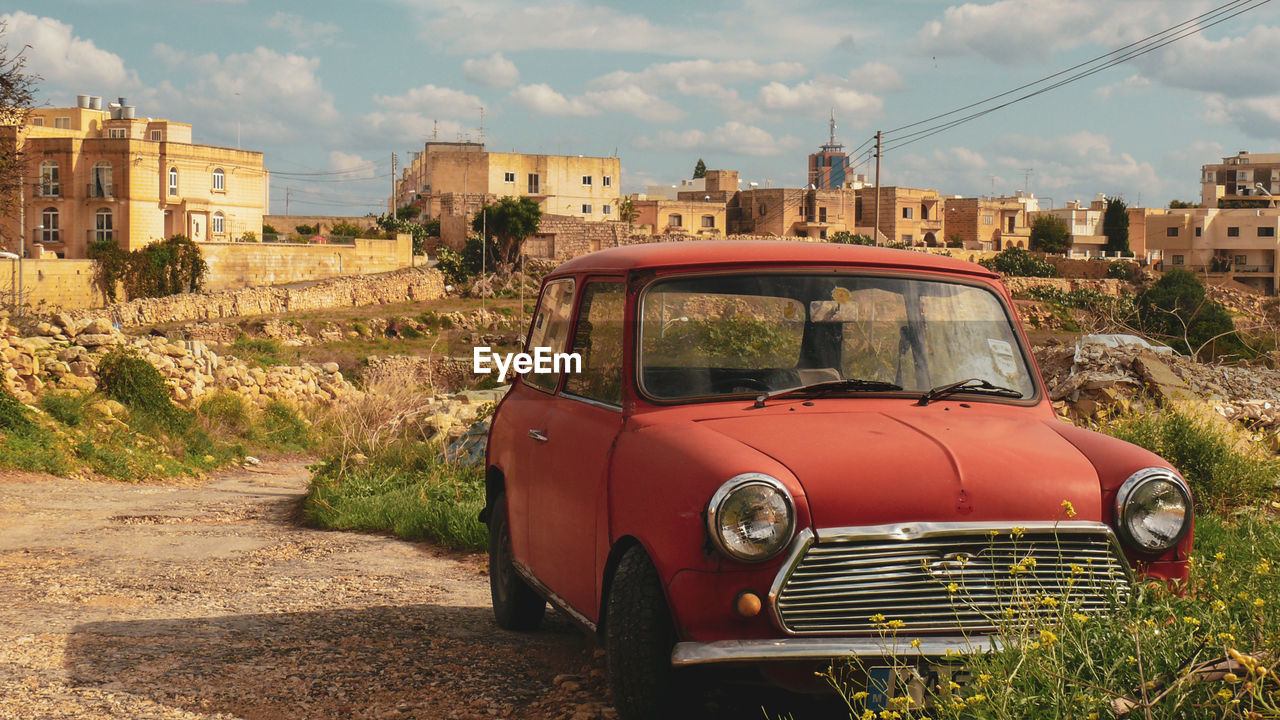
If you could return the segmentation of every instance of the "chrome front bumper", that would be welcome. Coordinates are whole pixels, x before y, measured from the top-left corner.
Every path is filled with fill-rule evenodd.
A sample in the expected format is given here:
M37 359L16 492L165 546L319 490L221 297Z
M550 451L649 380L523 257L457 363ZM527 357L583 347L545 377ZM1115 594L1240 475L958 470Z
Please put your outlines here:
M759 640L734 640L705 643L683 642L676 644L672 654L672 664L677 667L718 663L823 660L845 657L869 657L928 658L943 657L954 654L968 654L991 651L996 645L992 636L936 636L915 638L900 636L895 637L837 638L794 638ZM914 639L920 640L918 646L911 646Z

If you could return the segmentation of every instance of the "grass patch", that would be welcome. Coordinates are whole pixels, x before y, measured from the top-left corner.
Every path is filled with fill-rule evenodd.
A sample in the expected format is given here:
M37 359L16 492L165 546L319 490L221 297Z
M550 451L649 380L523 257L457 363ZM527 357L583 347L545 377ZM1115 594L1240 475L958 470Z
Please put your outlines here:
M287 364L290 360L289 354L279 342L272 338L253 338L241 333L229 347L230 354L260 367L269 367Z
M1280 463L1275 456L1262 450L1244 433L1213 419L1197 416L1185 409L1167 408L1156 412L1133 413L1120 416L1097 428L1106 433L1148 449L1162 456L1178 469L1191 487L1198 511L1220 511L1261 502L1275 495Z
M487 544L487 529L477 518L485 503L484 483L481 468L443 461L432 444L422 443L415 447L358 465L334 459L322 464L317 471L304 505L309 524L330 529L390 532L407 539L426 539L457 549L482 550Z

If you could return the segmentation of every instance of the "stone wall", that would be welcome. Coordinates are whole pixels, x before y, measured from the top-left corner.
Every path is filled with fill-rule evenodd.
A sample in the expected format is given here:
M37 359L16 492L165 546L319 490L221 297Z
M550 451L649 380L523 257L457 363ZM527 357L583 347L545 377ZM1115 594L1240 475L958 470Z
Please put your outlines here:
M116 304L104 309L75 311L68 314L75 319L104 318L123 327L135 327L162 324L335 308L397 303L438 299L445 294L443 275L434 269L414 268L384 274L337 278L298 288L266 287L135 300Z
M44 307L70 309L101 307L105 302L93 283L94 263L90 260L28 258L22 261L22 283L17 282L17 260L0 260L0 306L8 307L12 301L14 283L22 287L21 295L27 306L37 308Z
M353 245L326 244L256 243L201 243L200 247L209 266L206 289L215 291L312 281L344 276L387 272L412 266L412 236L400 233L395 240L356 238Z
M375 218L366 216L326 216L304 215L264 215L262 221L264 225L270 225L282 234L293 234L297 225L319 226L321 235L338 223L349 223L365 229L373 228L376 223ZM261 228L255 231L261 236Z

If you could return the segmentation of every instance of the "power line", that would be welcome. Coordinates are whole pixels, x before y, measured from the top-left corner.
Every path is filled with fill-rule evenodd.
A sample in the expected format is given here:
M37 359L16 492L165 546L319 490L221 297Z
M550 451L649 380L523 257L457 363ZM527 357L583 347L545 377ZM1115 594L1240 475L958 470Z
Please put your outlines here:
M1108 53L1023 86L936 116L932 118L896 128L893 132L913 127L985 104L991 101L1043 83L1075 70L1087 67L1105 58L1120 55L1099 65L1076 73L1056 82L1002 103L955 119L894 138L895 142L884 148L883 153L908 145L1003 108L1076 81L1196 34L1266 4L1272 0L1236 0L1206 13ZM1178 29L1207 17L1214 17L1214 22L1184 30ZM1135 50L1124 51L1136 46L1140 46ZM1160 38L1154 42L1148 42L1154 38Z

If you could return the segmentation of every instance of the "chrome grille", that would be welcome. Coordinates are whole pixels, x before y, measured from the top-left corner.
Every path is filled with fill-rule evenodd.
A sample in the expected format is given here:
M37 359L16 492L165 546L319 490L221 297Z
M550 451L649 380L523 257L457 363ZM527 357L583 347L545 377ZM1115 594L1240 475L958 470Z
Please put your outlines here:
M1073 522L1066 526L985 530L970 525L889 526L822 533L815 543L811 538L801 547L773 593L776 612L784 628L795 634L883 633L884 623L899 619L903 624L897 632L990 631L1003 620L1061 613L1061 602L1076 612L1100 612L1129 588L1128 566L1105 525Z

